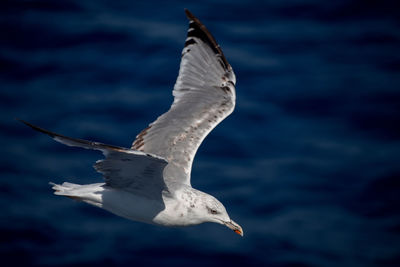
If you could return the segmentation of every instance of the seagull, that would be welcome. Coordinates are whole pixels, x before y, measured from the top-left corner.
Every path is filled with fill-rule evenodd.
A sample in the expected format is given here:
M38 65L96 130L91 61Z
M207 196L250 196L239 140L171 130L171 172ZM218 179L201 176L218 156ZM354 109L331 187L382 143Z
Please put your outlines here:
M232 68L215 39L207 29L188 9L184 9L189 22L189 27L181 58L180 69L173 91L174 100L169 110L158 118L136 136L131 148L126 148L69 137L49 131L22 120L24 124L51 137L55 140L65 145L101 151L105 159L98 160L94 165L95 170L102 174L105 182L81 185L67 182L60 184L51 183L55 195L65 196L101 208L119 216L135 221L157 225L174 227L195 225L207 222L211 222L224 225L243 237L243 229L230 218L223 204L213 196L191 187L191 170L194 157L198 148L209 132L234 110L236 97L235 88L236 78Z

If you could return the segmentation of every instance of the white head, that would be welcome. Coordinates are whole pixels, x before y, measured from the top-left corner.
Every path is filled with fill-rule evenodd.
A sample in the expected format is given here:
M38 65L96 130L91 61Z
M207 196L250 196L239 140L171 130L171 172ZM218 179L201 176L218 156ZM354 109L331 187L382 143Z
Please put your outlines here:
M221 224L226 226L232 230L239 235L243 236L243 232L242 228L238 224L231 220L223 204L214 197L210 195L192 188L191 192L186 192L184 199L187 206L188 211L185 218L190 220L191 224L198 224L206 222L212 222Z

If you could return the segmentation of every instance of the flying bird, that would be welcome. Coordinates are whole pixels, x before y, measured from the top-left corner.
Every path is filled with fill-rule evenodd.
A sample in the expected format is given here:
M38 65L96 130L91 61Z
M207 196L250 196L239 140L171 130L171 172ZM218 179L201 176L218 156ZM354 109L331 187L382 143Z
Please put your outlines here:
M51 183L54 194L71 198L99 207L119 216L135 221L164 226L186 226L212 222L227 226L239 235L243 236L243 229L230 218L223 204L213 196L191 187L191 170L194 157L199 146L210 131L234 110L236 97L235 90L236 77L222 50L206 27L190 12L190 11L184 9L189 22L189 27L181 58L180 69L173 91L174 100L169 110L158 118L136 136L131 148L126 148L69 137L43 129L25 121L23 123L65 145L101 151L105 159L98 160L93 166L103 177L105 182L81 185L65 182L61 184Z

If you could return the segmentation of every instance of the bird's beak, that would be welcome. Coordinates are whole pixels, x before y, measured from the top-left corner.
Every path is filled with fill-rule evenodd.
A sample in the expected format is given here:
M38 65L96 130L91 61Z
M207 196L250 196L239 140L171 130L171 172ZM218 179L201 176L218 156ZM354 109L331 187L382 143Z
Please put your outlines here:
M240 225L239 225L232 220L228 222L224 222L225 225L236 233L240 235L241 236L243 236L243 231Z

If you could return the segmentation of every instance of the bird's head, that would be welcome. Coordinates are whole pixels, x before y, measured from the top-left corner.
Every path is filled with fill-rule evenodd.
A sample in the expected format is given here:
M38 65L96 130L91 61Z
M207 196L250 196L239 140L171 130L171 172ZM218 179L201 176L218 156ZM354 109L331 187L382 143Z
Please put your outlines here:
M201 197L202 199L200 207L199 212L201 212L205 222L212 222L221 224L226 226L232 230L239 235L243 236L243 231L240 225L235 222L231 220L223 204L218 200L214 197L208 194L201 192L203 193Z

